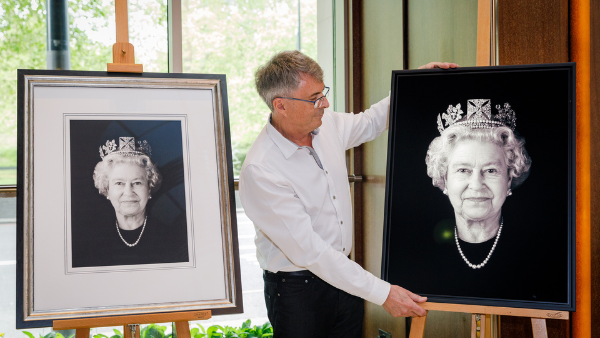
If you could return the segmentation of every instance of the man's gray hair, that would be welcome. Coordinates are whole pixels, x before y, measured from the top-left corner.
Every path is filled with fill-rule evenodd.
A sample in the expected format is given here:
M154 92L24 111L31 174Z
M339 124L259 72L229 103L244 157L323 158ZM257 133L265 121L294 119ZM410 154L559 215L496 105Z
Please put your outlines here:
M295 50L293 51L284 51L279 53L274 56L265 64L259 67L255 74L255 82L258 93L272 111L274 111L273 100L278 97L288 96L294 91L298 89L302 75L306 74L312 77L319 82L323 82L323 71L316 61L302 53Z

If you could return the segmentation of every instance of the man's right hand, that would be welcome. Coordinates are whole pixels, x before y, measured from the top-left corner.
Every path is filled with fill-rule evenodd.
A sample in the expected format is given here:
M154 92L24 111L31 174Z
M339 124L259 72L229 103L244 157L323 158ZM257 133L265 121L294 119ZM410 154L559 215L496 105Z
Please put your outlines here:
M390 292L386 300L382 305L386 311L395 317L404 317L425 316L427 311L416 303L421 303L426 302L427 298L415 294L403 288L396 285L391 285Z

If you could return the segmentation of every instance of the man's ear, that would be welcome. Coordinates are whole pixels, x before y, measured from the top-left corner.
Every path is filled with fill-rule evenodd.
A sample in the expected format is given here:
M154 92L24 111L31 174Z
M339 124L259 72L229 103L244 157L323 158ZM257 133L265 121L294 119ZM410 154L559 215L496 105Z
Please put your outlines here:
M273 106L275 111L280 114L286 117L287 117L287 112L284 100L280 98L275 98L273 101Z

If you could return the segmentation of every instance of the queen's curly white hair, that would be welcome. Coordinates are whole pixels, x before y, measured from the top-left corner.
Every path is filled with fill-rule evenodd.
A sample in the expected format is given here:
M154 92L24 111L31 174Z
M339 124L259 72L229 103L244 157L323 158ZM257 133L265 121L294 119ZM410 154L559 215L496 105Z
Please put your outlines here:
M162 181L162 177L156 166L147 155L123 155L116 153L105 156L96 166L93 175L94 183L100 194L106 196L108 195L109 174L111 169L115 164L122 163L137 165L142 168L145 169L149 188L151 193L153 193L159 189Z
M507 164L508 170L507 174L509 179L512 178L511 187L513 189L523 183L528 176L531 166L531 159L524 147L525 141L522 137L518 136L509 128L505 126L486 129L472 129L465 126L456 125L446 128L443 132L441 136L437 137L430 143L425 160L427 167L427 175L432 178L433 185L444 191L445 185L445 180L447 176L448 162L449 155L459 141L464 140L473 140L481 142L489 142L497 145L504 150L505 160Z

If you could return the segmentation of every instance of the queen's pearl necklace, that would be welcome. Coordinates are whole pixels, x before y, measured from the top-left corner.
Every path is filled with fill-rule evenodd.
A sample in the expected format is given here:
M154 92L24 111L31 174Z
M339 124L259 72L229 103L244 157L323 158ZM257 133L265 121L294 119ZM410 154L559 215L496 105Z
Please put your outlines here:
M129 244L122 236L119 229L118 221L116 221L116 227L119 235L122 240L127 246L132 247L136 245L137 245L141 238L145 228L146 225L147 215L144 220L144 222L142 230L137 240L133 244ZM460 251L460 248L459 249Z
M493 245L490 251L487 256L483 262L477 265L472 264L466 257L463 252L460 246L457 233L457 229L455 226L455 238L456 244L460 254L463 259L467 264L467 265L473 269L479 269L486 265L495 249L499 239L503 225L503 221L502 221L499 228Z

